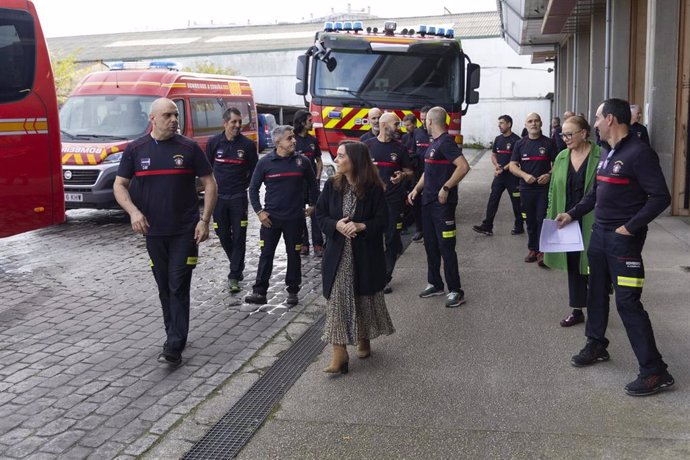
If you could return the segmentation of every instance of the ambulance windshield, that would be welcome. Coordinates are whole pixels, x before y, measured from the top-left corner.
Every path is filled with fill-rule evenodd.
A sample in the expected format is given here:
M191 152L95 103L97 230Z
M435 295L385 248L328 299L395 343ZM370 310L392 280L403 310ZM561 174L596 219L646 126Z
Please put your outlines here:
M133 139L143 135L149 126L148 114L150 106L156 98L152 97L133 95L94 95L92 96L74 96L69 98L60 110L60 123L63 134L63 140L73 141L77 139L93 140L94 138Z
M373 54L333 51L331 55L337 64L333 70L329 70L324 62L316 61L314 96L332 99L349 100L358 100L363 103L372 104L379 102L398 102L404 104L446 104L459 98L458 89L460 62L459 56L428 56L392 53Z

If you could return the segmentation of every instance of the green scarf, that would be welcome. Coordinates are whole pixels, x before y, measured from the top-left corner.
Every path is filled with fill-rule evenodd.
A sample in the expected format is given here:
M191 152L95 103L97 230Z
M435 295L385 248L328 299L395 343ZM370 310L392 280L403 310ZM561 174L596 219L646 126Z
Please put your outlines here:
M548 197L549 203L546 216L547 219L555 219L556 215L567 211L565 207L566 197L566 183L570 160L570 149L565 149L559 153L553 164ZM580 273L585 275L589 274L588 260L586 255L589 244L594 216L593 211L584 216L581 220L584 248L580 253ZM590 192L594 183L596 172L602 151L598 145L592 144L588 160L585 179L585 195ZM544 263L549 267L561 270L567 270L566 253L544 253Z

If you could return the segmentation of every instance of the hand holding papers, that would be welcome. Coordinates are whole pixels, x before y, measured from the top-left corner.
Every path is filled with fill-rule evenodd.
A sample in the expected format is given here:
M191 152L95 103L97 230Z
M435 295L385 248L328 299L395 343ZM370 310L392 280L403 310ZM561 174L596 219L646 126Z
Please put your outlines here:
M541 252L547 253L558 252L575 252L584 250L581 230L578 222L574 221L560 229L559 229L555 220L544 219L541 231L539 248Z

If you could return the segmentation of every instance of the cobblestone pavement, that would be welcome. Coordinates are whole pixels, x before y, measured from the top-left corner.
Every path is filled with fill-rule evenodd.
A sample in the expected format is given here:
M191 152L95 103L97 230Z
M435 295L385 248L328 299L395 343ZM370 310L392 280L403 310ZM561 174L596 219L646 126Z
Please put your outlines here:
M193 277L190 335L183 366L174 370L155 362L165 337L155 283L150 271L143 238L132 233L127 216L122 212L90 211L70 211L67 224L0 240L0 452L2 457L17 458L125 458L141 455L247 362L273 336L320 296L319 258L303 257L303 284L299 305L288 310L285 304L284 278L286 263L284 247L279 247L269 293L269 305L261 308L244 304L240 301L251 288L258 261L258 219L251 215L244 292L232 297L226 287L228 261L215 235L200 247L200 261Z

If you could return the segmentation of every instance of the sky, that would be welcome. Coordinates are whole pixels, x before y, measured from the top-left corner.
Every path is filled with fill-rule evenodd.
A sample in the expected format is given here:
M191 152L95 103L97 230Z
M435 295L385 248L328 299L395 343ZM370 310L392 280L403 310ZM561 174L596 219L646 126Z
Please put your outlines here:
M296 10L294 0L260 0L242 1L194 0L190 1L176 0L120 0L113 2L86 0L33 0L39 15L45 36L52 37L186 28L191 25L205 26L212 25L257 25L281 22L298 22L327 15L333 12L347 12L349 7L353 12L365 11L382 18L452 14L496 10L496 0L411 0L399 2L323 0L311 2L301 2L305 7ZM396 4L401 6L394 9L390 6Z

